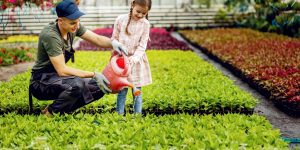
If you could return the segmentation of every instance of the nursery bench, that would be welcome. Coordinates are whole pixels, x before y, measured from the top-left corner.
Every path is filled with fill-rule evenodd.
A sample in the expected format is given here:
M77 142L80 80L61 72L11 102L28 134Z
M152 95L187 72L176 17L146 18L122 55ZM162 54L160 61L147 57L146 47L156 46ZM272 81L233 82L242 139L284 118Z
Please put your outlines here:
M202 9L195 9L191 12L185 12L183 9L172 6L162 6L158 7L153 7L149 16L149 20L153 27L170 27L172 26L181 28L184 27L194 27L217 26L227 26L232 24L232 15L228 13L228 21L215 22L215 16L218 12L218 8ZM45 25L52 21L55 21L56 15L51 14L50 11L39 13L30 11L25 13L14 13L18 14L15 18L15 22L11 23L7 15L4 15L0 23L2 30L0 30L0 35L28 34L39 34ZM87 14L81 19L82 24L84 24L87 28L92 29L102 27L112 27L114 23L116 17L121 14L128 13L128 8L123 6L124 7L111 7L107 8L103 7L84 7L80 8Z

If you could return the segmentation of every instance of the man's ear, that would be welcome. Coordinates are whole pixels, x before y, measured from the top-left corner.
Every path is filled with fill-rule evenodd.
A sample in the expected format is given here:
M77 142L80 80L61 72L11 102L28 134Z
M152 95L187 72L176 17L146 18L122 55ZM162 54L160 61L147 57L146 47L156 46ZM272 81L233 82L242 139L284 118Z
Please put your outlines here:
M58 24L62 24L63 19L62 18L58 18L57 21Z

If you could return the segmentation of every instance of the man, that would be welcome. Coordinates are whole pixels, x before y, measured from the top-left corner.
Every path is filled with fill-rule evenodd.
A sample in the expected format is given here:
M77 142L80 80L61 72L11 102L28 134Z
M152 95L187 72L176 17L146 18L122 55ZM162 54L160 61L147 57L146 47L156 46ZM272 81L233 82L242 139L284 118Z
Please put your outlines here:
M80 24L80 17L85 14L81 12L76 4L73 0L64 0L56 6L56 11L58 18L55 23L51 23L42 30L39 36L37 59L32 69L32 75L30 81L30 91L37 99L46 100L54 100L54 102L46 107L42 112L49 117L53 113L69 113L83 106L104 96L104 94L112 92L107 86L108 81L102 74L73 68L67 66L66 63L70 59L74 60L74 51L72 47L72 43L75 36L78 36L100 47L111 47L118 52L127 54L127 50L123 46L123 45L116 41L112 41L106 37L98 35L87 29Z

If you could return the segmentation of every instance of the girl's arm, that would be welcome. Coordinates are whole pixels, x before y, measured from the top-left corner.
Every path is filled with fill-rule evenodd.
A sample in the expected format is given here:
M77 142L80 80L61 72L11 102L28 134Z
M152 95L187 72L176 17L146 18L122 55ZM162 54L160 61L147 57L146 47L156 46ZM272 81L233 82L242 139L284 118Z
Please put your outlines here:
M150 24L149 22L145 22L147 23L145 24L143 29L144 31L140 39L139 45L138 46L133 56L132 56L128 59L134 63L137 63L142 57L144 54L147 47L148 39L149 41L150 28Z
M120 27L119 21L120 17L121 16L117 17L117 18L114 24L113 31L112 35L111 40L115 40L119 41Z

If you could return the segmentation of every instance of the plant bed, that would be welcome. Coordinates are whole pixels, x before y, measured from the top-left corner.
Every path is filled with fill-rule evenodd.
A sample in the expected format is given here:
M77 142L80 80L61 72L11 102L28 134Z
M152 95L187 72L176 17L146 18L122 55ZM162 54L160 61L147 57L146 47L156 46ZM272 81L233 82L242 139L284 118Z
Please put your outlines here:
M1 45L2 44L9 43L19 43L34 42L38 42L38 36L32 35L15 35L13 36L9 36L0 40Z
M7 37L0 40L1 49L2 48L4 48L11 49L23 47L33 49L37 49L38 45L38 36L34 35L14 35L10 36L7 36Z
M148 51L147 54L149 59L152 72L153 84L142 88L143 98L143 110L147 113L169 114L182 113L212 113L216 114L233 113L242 113L251 114L258 101L248 93L240 89L230 80L208 63L200 59L197 55L190 51L160 51ZM30 69L28 71L15 77L8 82L1 83L0 90L1 93L0 98L0 103L1 113L16 112L28 112L28 87L30 75ZM110 52L85 52L81 51L76 53L77 60L74 64L70 63L71 67L88 70L101 71L109 60ZM110 112L115 111L116 95L111 94L105 96L100 100L90 104L77 111L90 112L91 109L94 112ZM48 104L52 101L38 101L34 99L34 106L36 110L44 108ZM132 111L132 96L128 93L126 108L128 112Z
M212 29L214 30L181 31L181 35L187 40L200 49L210 57L219 62L224 66L228 68L261 93L270 99L278 105L280 103L286 107L285 110L290 108L290 114L299 114L300 110L300 101L296 99L299 98L300 88L296 86L300 81L300 71L298 59L299 53L300 40L267 33L261 33L246 29ZM285 54L282 49L287 52ZM275 63L277 66L273 67ZM289 66L295 66L293 67L287 67ZM256 47L255 45L260 45Z
M234 114L222 115L189 115L185 114L175 115L166 115L162 116L148 115L143 117L139 115L128 115L124 116L109 113L92 115L88 114L64 115L63 116L55 115L52 119L41 115L37 116L29 115L18 115L11 113L0 117L0 148L3 149L145 149L149 148L158 149L288 149L288 143L283 141L280 137L279 131L272 128L272 126L264 117L256 115L250 115L252 116Z
M24 62L29 62L34 60L35 54L36 49L32 48L26 48L28 47L19 46L21 47L9 48L0 47L0 66L4 66L8 65L17 64Z
M178 49L186 51L186 50L190 50L190 49L186 44L182 42L177 40L170 35L170 32L166 31L166 29L162 28L151 28L150 31L150 39L148 42L147 50L148 49L160 49L169 50ZM75 48L78 50L102 50L107 51L105 50L110 50L112 49L104 48L100 48L86 41L82 41L79 41L79 46ZM98 28L93 30L94 33L105 36L111 38L113 30L112 28Z
M268 98L270 98L271 94L269 90L265 88L257 82L254 81L248 78L246 74L244 73L238 68L227 61L224 61L212 53L206 48L205 48L198 44L191 41L182 34L181 35L182 37L191 44L199 49L210 58L215 61L219 63L223 66L228 69L235 75L241 78L242 80L243 81L247 83L253 88L257 90L257 91L263 95Z

